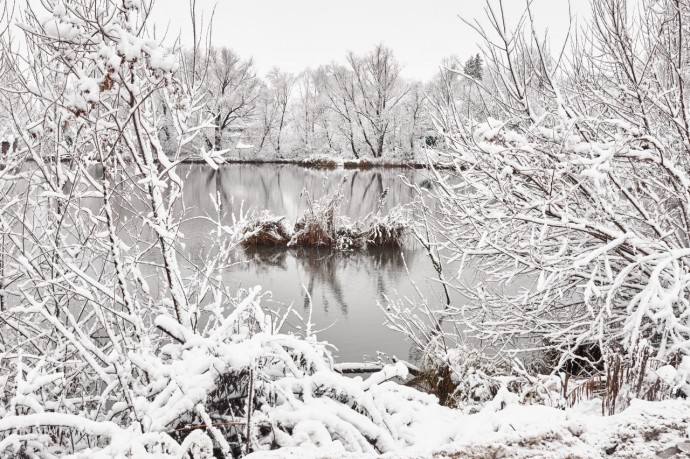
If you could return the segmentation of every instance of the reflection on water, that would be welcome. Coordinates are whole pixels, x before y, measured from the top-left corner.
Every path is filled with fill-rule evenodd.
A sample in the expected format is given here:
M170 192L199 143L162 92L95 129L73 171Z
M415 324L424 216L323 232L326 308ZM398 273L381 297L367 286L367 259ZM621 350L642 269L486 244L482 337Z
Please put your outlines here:
M269 307L291 308L307 319L310 297L313 305L312 318L316 329L324 329L318 336L336 346L338 359L342 361L362 361L365 355L372 356L381 351L403 358L409 358L410 346L401 336L382 325L385 319L377 304L384 296L414 296L414 291L407 273L423 288L432 289L427 280L434 277L434 270L422 251L411 241L404 250L380 249L365 252L339 253L317 249L282 249L262 248L238 249L238 263L224 274L224 281L239 288L259 284L272 293ZM300 196L304 188L315 198L334 190L345 179L343 190L345 197L340 213L354 219L359 219L376 210L383 190L390 189L383 211L401 203L409 203L413 198L413 193L399 177L404 174L410 182L421 183L424 179L423 172L404 169L353 171L339 170L327 171L304 168L292 165L246 165L232 164L214 171L205 165L182 165L177 171L185 180L183 202L185 215L190 218L182 226L186 255L193 259L203 252L206 239L215 234L216 226L212 221L193 217L214 216L215 210L211 196L220 198L221 207L229 214L255 209L266 209L277 215L285 215L292 223L305 210L306 200Z
M399 203L409 202L413 196L412 191L405 186L398 176L403 175L412 180L423 181L422 172L403 169L393 169L356 171L342 170L326 171L299 167L292 165L278 165L230 164L215 171L205 165L183 165L178 167L178 172L185 180L184 203L187 208L196 207L203 214L213 214L214 209L209 195L220 196L225 211L237 213L241 208L267 209L278 215L286 215L292 222L305 209L306 201L299 196L304 188L315 198L321 197L325 192L333 192L345 178L343 189L346 199L341 208L342 213L353 219L361 218L376 210L380 196L385 189L389 188L389 197L383 209L387 210Z

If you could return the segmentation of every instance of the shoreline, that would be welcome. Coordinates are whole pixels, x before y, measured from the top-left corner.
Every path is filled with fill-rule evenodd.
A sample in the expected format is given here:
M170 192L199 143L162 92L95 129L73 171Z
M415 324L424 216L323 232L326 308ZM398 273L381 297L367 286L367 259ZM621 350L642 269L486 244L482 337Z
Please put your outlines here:
M363 160L354 160L318 159L270 159L266 160L256 159L240 159L236 158L228 159L224 158L222 163L219 166L226 164L251 164L260 165L264 164L283 165L294 165L308 168L327 169L361 169L359 170L378 168L388 169L392 168L421 169L428 169L428 164L413 161L399 162ZM207 163L205 159L197 157L190 157L179 160L183 164L192 164Z
M330 160L320 159L316 160L302 159L272 159L268 160L252 159L245 160L233 158L235 159L225 159L218 166L237 164L260 165L292 165L307 168L329 170L343 169L350 170L389 169L410 169L421 170L430 168L429 164L411 161L405 162L397 162L362 160L361 161L351 160ZM205 159L198 157L187 157L179 160L179 164L208 164ZM434 167L440 170L450 169L453 168L442 164L435 164ZM23 161L32 162L36 162L34 158L30 157L26 157ZM61 158L62 163L70 162L73 158ZM50 158L44 158L44 162L50 160Z

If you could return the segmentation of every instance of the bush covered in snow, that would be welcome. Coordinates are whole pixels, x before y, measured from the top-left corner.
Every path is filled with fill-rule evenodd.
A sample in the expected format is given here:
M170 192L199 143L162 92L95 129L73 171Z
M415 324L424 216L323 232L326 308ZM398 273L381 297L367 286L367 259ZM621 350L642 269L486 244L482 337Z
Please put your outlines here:
M421 209L431 230L420 238L443 266L446 283L460 292L467 302L439 313L445 320L460 324L472 337L498 349L523 350L527 354L558 352L554 367L563 368L574 359L593 372L602 371L604 349L618 349L632 357L643 339L650 345L652 358L674 365L690 354L690 250L688 217L690 177L686 147L690 134L684 76L690 68L683 50L688 47L688 35L681 32L690 20L690 4L662 0L633 11L621 0L592 1L592 16L586 33L578 34L573 61L553 55L534 30L534 21L528 19L510 31L501 26L501 10L489 9L486 27L477 29L486 43L487 77L468 86L482 102L459 108L456 97L434 101L435 120L445 142L439 160L451 169L433 168L431 193L434 204ZM589 359L578 353L583 348L599 348Z
M77 457L183 457L185 452L198 451L194 457L209 457L211 450L225 458L252 451L306 445L360 453L391 452L405 445L406 431L411 429L409 411L435 404L434 398L387 380L408 375L404 364L388 366L365 380L343 376L333 372L333 361L327 349L310 335L303 338L279 333L284 318L273 320L260 305L260 288L242 292L232 304L220 303L207 310L209 315L201 333L186 327L167 314L157 316L153 322L158 332L148 331L149 339L157 341L159 346L130 352L124 363L130 367L125 387L117 378L119 366L99 366L101 379L92 371L77 373L66 372L66 366L72 365L70 343L54 349L50 357L35 358L19 355L9 360L5 353L0 408L0 451L30 457L54 457L69 453Z

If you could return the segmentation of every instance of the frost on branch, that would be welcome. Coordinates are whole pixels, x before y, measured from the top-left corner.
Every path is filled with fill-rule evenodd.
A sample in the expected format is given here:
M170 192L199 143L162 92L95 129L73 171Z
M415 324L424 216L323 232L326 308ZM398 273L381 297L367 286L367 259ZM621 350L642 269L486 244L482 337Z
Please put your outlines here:
M54 349L50 358L45 357L26 365L24 356L17 356L4 372L2 406L7 407L0 415L0 443L4 451L19 451L44 457L65 449L82 458L88 452L94 457L133 454L137 457L177 457L186 447L210 445L225 454L307 444L354 452L378 453L395 451L408 444L407 438L415 427L409 411L435 405L435 398L388 381L407 375L407 366L400 364L388 366L366 380L345 377L333 371L333 361L325 347L314 340L278 333L277 325L260 305L259 288L244 293L232 307L230 315L212 314L203 333L196 333L167 315L158 316L153 322L164 338L157 349L144 349L129 353L130 377L125 388L115 378L118 362L98 365L85 379L74 374L71 382L58 370L65 365L55 358L70 352L70 343ZM85 392L84 384L91 384L90 390Z
M453 313L477 338L530 351L557 349L559 357L546 365L562 366L574 360L596 372L604 361L584 358L581 350L595 346L600 357L609 346L622 348L632 355L642 340L648 340L656 358L667 362L690 353L690 249L688 219L690 208L690 179L686 149L690 136L684 75L689 71L683 53L688 37L678 31L687 27L690 11L686 2L657 1L661 15L644 8L637 12L626 11L626 1L593 2L593 15L587 32L579 35L573 61L550 53L526 20L517 30L508 31L490 14L487 28L477 30L485 40L488 78L474 83L471 89L490 102L463 107L441 100L434 102L436 123L448 146L441 160L450 170L437 169L433 171L434 192L440 207L427 211L437 232L447 276L469 301Z

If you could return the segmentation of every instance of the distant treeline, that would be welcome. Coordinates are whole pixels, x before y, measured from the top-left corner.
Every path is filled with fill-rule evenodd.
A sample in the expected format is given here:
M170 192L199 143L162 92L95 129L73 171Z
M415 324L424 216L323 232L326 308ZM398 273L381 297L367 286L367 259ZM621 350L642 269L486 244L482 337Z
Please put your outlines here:
M439 73L430 81L425 83L405 79L401 75L401 66L390 49L380 44L365 55L347 54L345 64L334 63L303 71L297 75L286 73L275 67L263 78L259 76L252 60L242 58L229 48L212 48L187 62L195 62L195 68L186 70L204 76L206 115L215 127L206 129L193 149L228 150L226 157L245 159L299 159L325 154L347 159L376 158L405 161L415 160L422 149L436 146L437 137L428 102L446 103L453 93L454 86L471 84L472 78L481 80L483 72L482 60L479 54L463 63L458 58L448 58L439 64ZM468 91L457 91L459 95Z

